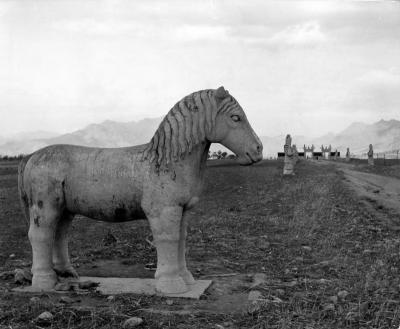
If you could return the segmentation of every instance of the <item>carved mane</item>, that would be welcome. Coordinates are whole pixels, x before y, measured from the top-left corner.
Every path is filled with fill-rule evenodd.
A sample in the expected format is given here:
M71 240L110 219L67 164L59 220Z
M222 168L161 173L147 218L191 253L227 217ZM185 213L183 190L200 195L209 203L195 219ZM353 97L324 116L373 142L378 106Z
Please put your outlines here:
M173 106L173 107L163 119L147 147L143 152L142 159L154 162L157 168L164 166L168 169L169 164L184 159L185 155L190 153L195 146L206 141L207 137L212 131L214 127L217 114L221 112L227 112L239 105L235 99L222 87L216 90L212 89L197 91L185 97ZM217 105L217 99L222 100Z

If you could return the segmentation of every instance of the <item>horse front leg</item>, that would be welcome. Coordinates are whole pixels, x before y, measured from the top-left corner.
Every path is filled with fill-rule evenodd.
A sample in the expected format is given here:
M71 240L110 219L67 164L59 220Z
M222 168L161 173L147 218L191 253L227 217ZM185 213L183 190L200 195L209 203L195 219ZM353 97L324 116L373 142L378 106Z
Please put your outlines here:
M183 215L180 228L179 251L178 259L179 267L179 275L182 277L186 284L191 285L195 284L195 281L191 273L187 268L186 259L186 243L187 235L188 219L187 212L184 212Z
M184 280L180 275L179 256L179 249L182 215L182 207L174 206L176 207L164 207L160 212L158 217L148 216L153 235L154 242L157 250L157 270L155 276L157 282L156 287L157 291L168 294L181 293L185 292L189 290Z

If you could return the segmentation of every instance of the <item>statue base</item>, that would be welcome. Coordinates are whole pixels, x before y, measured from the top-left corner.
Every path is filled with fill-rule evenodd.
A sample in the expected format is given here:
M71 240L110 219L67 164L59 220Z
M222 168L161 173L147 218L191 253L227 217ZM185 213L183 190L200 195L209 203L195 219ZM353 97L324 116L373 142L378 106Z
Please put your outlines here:
M154 279L133 278L101 277L80 277L80 281L90 281L98 283L100 284L96 289L97 292L104 295L127 294L132 293L130 294L152 295L172 297L182 298L199 299L206 290L211 284L212 280L196 280L194 284L189 286L190 290L184 293L172 294L164 294L156 291L156 280ZM31 293L41 291L34 291L30 285L25 287L20 287L13 289L13 291ZM51 290L58 293L59 291Z

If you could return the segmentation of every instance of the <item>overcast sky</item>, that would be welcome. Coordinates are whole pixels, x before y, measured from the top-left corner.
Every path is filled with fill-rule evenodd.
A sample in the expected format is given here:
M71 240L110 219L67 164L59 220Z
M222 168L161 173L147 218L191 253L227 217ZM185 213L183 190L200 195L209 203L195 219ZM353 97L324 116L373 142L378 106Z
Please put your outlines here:
M256 131L261 135L298 134L311 136L340 131L354 121L373 122L382 119L400 119L400 2L302 1L178 1L49 1L0 1L0 135L5 136L22 131L46 130L64 133L81 128L88 124L106 120L129 121L162 116L182 97L196 90L225 86L243 107Z

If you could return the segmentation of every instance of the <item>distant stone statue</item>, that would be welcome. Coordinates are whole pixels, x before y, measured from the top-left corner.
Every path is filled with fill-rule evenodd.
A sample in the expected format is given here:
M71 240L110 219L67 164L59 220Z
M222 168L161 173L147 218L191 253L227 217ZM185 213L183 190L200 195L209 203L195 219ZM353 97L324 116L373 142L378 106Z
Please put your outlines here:
M338 158L338 151L336 148L334 155L334 160L336 161Z
M322 155L324 159L330 159L330 149L327 147L323 147L325 146L321 145L321 149Z
M120 222L141 219L149 219L157 252L156 290L163 293L180 293L190 290L195 281L192 275L187 269L185 257L185 246L187 222L187 211L197 203L201 194L208 151L212 142L219 142L238 155L238 164L249 165L262 160L262 144L250 125L241 106L224 88L220 87L193 93L185 97L172 108L163 120L149 143L143 145L120 148L99 148L68 145L53 145L37 151L24 159L19 168L19 191L24 210L30 222L28 235L32 246L33 259L32 266L32 290L50 291L56 284L59 276L79 276L70 263L68 249L68 230L75 215L81 215L101 221Z
M371 143L369 146L369 150L367 154L368 154L368 164L372 166L374 165L374 156L373 147Z
M285 154L284 158L284 162L283 175L293 175L294 173L294 162L295 162L293 149L291 145L292 141L291 136L288 134L286 137L284 148L284 154Z
M350 151L348 147L346 153L346 160L348 163L351 159Z
M306 158L308 158L307 153L311 153L310 158L313 159L314 159L314 152L315 148L313 144L311 147L304 145L303 150L304 148L304 153Z
M292 147L293 152L294 164L296 164L299 160L299 156L296 144L293 144Z

